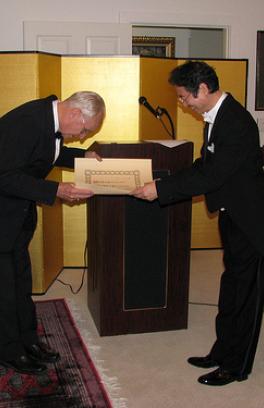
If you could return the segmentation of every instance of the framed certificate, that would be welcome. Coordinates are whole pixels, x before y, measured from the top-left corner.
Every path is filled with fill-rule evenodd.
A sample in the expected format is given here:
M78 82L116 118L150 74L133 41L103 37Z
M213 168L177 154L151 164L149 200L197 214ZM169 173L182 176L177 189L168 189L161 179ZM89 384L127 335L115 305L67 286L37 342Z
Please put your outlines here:
M76 187L90 189L96 194L122 194L128 194L136 188L144 185L144 184L153 180L152 173L152 159L130 159L104 158L101 162L93 158L75 158L75 181Z

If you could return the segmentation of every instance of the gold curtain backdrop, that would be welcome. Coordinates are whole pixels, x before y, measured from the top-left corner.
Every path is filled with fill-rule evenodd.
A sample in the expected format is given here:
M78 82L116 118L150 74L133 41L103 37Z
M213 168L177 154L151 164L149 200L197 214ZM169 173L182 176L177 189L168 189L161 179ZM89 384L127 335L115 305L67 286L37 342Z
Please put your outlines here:
M0 52L0 80L1 88L0 115L29 100L44 97L50 94L55 94L62 99L79 90L91 90L99 93L105 99L107 110L106 119L99 133L82 143L76 142L71 145L87 148L95 141L112 142L136 142L149 139L170 139L168 135L160 123L142 106L137 102L140 96L145 96L152 105L166 107L173 120L176 131L177 139L186 139L194 142L194 156L198 157L202 142L203 120L194 114L190 115L185 109L178 105L174 91L168 83L169 72L185 60L166 58L147 58L136 56L117 56L101 57L79 56L62 56L36 52ZM42 206L38 208L39 223L30 249L32 258L34 293L44 293L62 267L84 266L84 252L87 236L86 205L69 206L59 202L53 207ZM221 88L229 92L244 105L246 101L247 60L211 60L206 61L215 68L219 76ZM192 233L192 248L213 248L221 246L218 233L216 217L207 215L203 199L199 197L193 200ZM48 177L68 181L73 181L73 172L60 171L56 169Z

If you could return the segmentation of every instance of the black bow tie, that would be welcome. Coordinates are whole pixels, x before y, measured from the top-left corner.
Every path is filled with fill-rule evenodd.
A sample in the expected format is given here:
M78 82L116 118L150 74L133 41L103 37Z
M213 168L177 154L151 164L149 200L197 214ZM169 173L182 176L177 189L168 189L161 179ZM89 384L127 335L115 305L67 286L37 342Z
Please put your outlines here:
M61 131L60 133L59 131L55 133L55 138L58 139L62 139L62 136Z

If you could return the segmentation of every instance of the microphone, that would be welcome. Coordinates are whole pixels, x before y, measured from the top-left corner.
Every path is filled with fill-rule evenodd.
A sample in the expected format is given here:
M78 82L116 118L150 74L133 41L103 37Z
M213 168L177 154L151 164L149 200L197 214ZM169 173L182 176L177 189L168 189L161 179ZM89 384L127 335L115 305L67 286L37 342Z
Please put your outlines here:
M139 99L139 103L143 105L158 119L160 118L160 113L151 106L148 102L146 98L147 97L141 96Z

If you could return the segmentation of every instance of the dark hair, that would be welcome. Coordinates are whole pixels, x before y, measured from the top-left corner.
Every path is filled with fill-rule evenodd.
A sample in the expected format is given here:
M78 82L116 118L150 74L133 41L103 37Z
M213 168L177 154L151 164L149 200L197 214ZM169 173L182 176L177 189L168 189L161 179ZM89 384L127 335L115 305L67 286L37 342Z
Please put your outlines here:
M169 83L176 86L180 86L184 87L196 97L198 93L200 83L205 83L209 89L210 93L216 92L219 88L219 81L216 73L213 67L202 61L188 61L183 64L175 68L170 74L169 79Z

